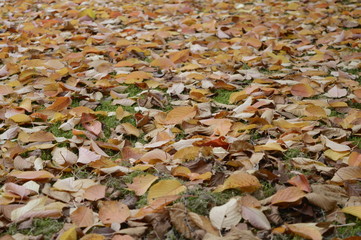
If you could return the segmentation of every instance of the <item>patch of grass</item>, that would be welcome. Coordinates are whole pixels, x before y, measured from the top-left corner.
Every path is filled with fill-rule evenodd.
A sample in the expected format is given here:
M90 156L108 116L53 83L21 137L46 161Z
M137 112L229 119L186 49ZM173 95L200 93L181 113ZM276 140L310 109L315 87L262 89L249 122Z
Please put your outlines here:
M292 158L299 157L305 157L305 154L300 150L302 149L295 149L297 148L291 149L293 148L289 149L285 152L282 154L284 154L283 157L284 160L291 160Z
M361 103L359 103L352 101L348 101L347 103L349 107L359 109L361 109Z
M80 106L80 101L82 101L78 98L72 98L72 100L71 98L72 102L70 106L72 108L74 108Z
M124 123L129 123L133 125L134 126L136 126L136 120L133 115L129 116L128 116L124 118L119 122Z
M7 234L12 235L13 235L17 233L21 233L25 235L36 236L41 236L46 240L54 239L54 235L59 232L62 228L64 224L63 222L58 219L42 218L34 218L31 227L27 229L18 229L19 226L16 224L12 224L3 235Z
M115 110L119 107L115 105L110 104L113 102L106 100L102 101L101 101L99 105L95 108L95 111L108 111L106 112L113 111L117 111Z
M51 160L52 158L51 149L43 149L41 150L41 154L40 158L43 160Z
M261 138L262 138L262 134L260 133L258 129L252 129L250 132L250 139L251 141L255 141Z
M332 109L331 108L331 112L329 116L332 117L342 117L346 114L338 112L336 110Z
M187 240L187 238L184 238L178 231L173 228L164 236L165 238L165 240Z
M109 138L111 134L113 128L114 130L120 123L120 121L115 117L117 116L98 116L98 120L102 123L103 127L103 132L106 138Z
M223 89L216 89L215 92L216 94L214 98L213 99L214 101L224 104L229 104L229 101L230 95L235 91L231 91Z
M136 170L138 171L134 171L126 175L122 176L122 181L125 183L132 183L134 178L140 176L146 175L147 174L143 171Z
M137 85L132 84L130 85L125 85L128 86L128 87L125 92L129 94L129 97L132 97L143 91L143 90L136 86Z
M359 136L351 136L348 140L353 142L360 150L361 148L361 137Z
M347 218L347 223L354 223L355 225L346 226L342 227L337 227L335 230L335 236L332 237L337 237L342 239L354 236L361 236L361 220L356 217L348 215Z
M261 192L263 196L262 195L262 199L267 198L271 196L276 193L276 188L272 185L273 184L267 181L262 181L261 179L261 186L262 184Z
M48 131L52 133L55 137L64 137L68 139L73 137L73 135L71 131L64 131L60 129L59 128L62 123L61 122L57 122L53 124L48 128Z
M89 179L95 176L93 172L89 171L88 171L86 166L82 166L80 167L76 165L76 166L73 167L71 172L64 172L61 177L61 179L70 178L68 177L73 177L76 179Z
M233 189L226 190L222 192L211 192L201 188L197 188L195 189L189 190L183 193L181 198L176 202L180 202L184 203L187 208L191 211L201 215L208 215L212 207L222 205L228 202L229 199L236 196L240 196L241 192L237 190Z
M148 206L148 201L147 197L148 195L147 193L143 195L139 197L139 198L136 204L136 208L139 209L146 206L147 204Z
M356 81L360 83L361 85L361 69L357 68L353 69L342 69L348 73L353 74L351 75L355 75L357 76L355 80Z

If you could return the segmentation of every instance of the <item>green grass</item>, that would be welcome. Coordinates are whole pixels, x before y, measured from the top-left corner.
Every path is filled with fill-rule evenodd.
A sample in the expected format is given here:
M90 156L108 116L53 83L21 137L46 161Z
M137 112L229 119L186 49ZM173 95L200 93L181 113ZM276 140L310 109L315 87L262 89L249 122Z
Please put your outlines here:
M262 186L262 188L260 190L262 197L261 195L261 199L264 199L269 197L276 193L276 189L274 185L271 185L273 184L267 181L261 180L260 182Z
M352 108L361 109L361 103L358 103L350 100L350 101L347 102L348 106Z
M218 193L207 191L201 188L195 188L197 189L188 190L182 194L182 197L176 202L180 202L184 203L187 208L191 211L201 215L208 215L212 207L222 205L228 202L229 199L236 196L240 196L241 192L237 190L233 189L223 191Z
M347 223L350 224L350 223L354 223L356 225L352 225L340 227L335 228L335 232L333 236L334 237L343 238L341 239L346 238L354 236L361 236L361 220L353 216L348 215L347 218Z
M361 136L351 136L348 140L353 142L360 150L361 148Z
M286 160L291 160L292 158L301 157L305 157L305 154L299 149L293 148L295 149L289 149L285 152L283 154L283 159Z
M48 128L48 131L52 133L55 137L64 137L68 139L72 138L73 136L72 131L64 131L60 129L59 128L62 123L63 122L57 122L53 124Z
M216 95L213 98L214 101L224 104L229 104L229 100L230 96L234 91L231 91L223 89L216 89L215 92Z
M332 117L343 117L346 115L343 113L337 112L335 109L331 109L331 112L329 116Z
M62 229L64 224L62 220L57 219L43 218L34 218L31 227L26 229L22 229L20 230L18 225L16 224L11 224L7 230L7 231L1 234L0 235L7 235L5 234L13 235L17 233L20 233L25 235L34 236L40 236L44 239L46 240L55 239L54 236L57 233Z
M129 87L125 90L125 93L128 93L130 98L131 97L132 97L143 91L143 90L136 86L137 85L132 84L130 85L125 85Z
M361 69L357 68L353 69L342 69L345 71L353 75L356 75L356 77L355 81L359 82L361 85Z
M89 179L94 177L95 175L92 171L88 171L86 165L80 167L76 165L73 167L71 172L64 172L61 177L61 179L63 179L71 177L75 177L75 179Z

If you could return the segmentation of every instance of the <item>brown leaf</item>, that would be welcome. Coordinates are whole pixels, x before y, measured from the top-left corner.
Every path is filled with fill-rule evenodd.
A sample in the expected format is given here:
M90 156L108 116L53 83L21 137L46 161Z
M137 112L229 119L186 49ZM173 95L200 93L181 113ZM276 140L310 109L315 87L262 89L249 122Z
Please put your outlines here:
M277 191L275 195L273 195L271 202L274 205L285 205L298 202L301 199L306 195L303 191L296 187L288 187L284 189L282 189Z
M128 188L131 190L135 191L136 196L140 196L144 194L153 183L154 182L158 179L158 178L159 177L148 174L147 175L135 177L132 184L127 184Z
M79 227L88 227L93 226L94 222L94 215L93 211L89 208L84 206L80 206L74 211L70 214L70 218L74 224L78 226Z
M57 111L61 111L68 107L71 103L71 99L68 97L57 97L54 103L47 108L49 110Z
M100 185L94 185L90 187L86 189L85 188L84 198L91 201L96 201L105 197L106 186Z
M313 89L310 85L306 85L306 84L301 83L299 84L293 85L291 88L291 92L294 96L307 97L312 97L315 93Z
M180 106L182 107L177 107L172 110L169 112L168 113L165 118L164 121L165 124L179 124L185 121L192 119L196 114L196 109L195 107L185 106Z
M125 222L130 215L130 212L127 206L117 201L104 201L100 203L99 216L99 217L103 224L121 223Z

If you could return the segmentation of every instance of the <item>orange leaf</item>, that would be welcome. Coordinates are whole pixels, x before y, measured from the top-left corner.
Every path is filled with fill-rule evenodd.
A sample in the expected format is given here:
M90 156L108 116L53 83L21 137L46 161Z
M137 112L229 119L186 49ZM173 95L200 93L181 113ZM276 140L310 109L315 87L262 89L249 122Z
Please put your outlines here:
M68 97L57 97L54 103L47 108L49 110L57 111L61 111L68 107L71 103L71 99Z
M158 67L162 69L169 69L176 66L174 64L170 59L166 58L162 57L163 58L159 58L154 60L149 64L154 67Z
M302 173L291 178L291 179L287 182L295 186L300 188L302 190L306 192L311 192L311 188L309 183L307 179Z
M103 201L105 202L101 202L101 204L99 212L99 217L103 224L122 223L130 216L130 212L127 206L127 205L117 201Z
M140 196L144 194L153 183L154 182L158 179L158 178L159 177L148 174L147 175L135 177L132 184L127 184L128 188L131 190L135 191L136 196Z
M297 187L287 187L287 188L279 190L276 193L272 198L271 203L274 205L292 203L294 203L298 201L303 198L306 194L301 190Z
M293 85L291 88L291 93L295 96L306 97L310 97L314 95L315 93L313 89L310 85L306 85L306 84L301 83L299 84Z
M165 124L179 124L185 121L192 119L196 114L196 112L197 112L195 107L185 106L181 106L175 108L169 112L168 113L164 120Z
M225 136L230 130L232 126L232 120L228 119L208 119L206 120L201 120L200 122L203 124L213 127L214 135Z
M18 178L18 179L29 180L42 180L47 179L54 178L54 175L49 172L44 170L38 171L19 171L15 170L8 174L10 175L7 176L12 176Z
M185 49L187 50L184 50L176 52L170 53L170 55L169 56L171 61L176 64L177 63L184 62L189 58L189 54L190 50L189 49Z
M317 227L315 223L299 223L295 224L286 224L287 228L292 232L295 234L300 236L306 239L318 240L322 240L321 228Z
M349 157L348 160L349 167L350 166L356 166L361 167L361 154L357 152L352 152Z

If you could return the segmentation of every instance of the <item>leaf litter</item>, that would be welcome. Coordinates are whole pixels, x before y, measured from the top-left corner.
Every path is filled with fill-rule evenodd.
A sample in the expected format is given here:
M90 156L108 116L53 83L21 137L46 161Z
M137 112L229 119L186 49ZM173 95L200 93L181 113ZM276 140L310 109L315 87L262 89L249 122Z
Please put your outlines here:
M3 239L34 239L28 236L41 236L47 239L73 240L80 239L292 239L294 235L307 239L344 239L360 236L361 228L361 146L360 25L361 5L356 1L138 1L94 1L21 0L1 2L0 60L0 142L1 150L0 233Z

